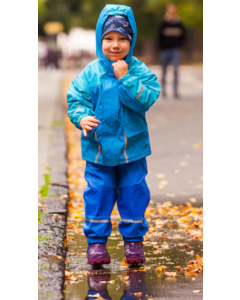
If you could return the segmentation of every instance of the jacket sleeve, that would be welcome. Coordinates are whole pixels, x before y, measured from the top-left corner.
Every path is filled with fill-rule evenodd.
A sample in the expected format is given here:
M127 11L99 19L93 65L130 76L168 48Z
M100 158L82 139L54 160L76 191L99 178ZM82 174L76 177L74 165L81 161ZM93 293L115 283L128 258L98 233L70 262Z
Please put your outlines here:
M80 127L80 122L83 117L90 116L94 116L94 113L91 100L90 91L88 83L84 69L74 80L71 84L67 94L68 115L70 120L78 129L82 130L81 125Z
M158 80L157 76L149 69L145 65L145 68L139 68L138 72L142 75L132 75L129 73L119 79L119 88L120 100L122 104L131 109L139 113L143 113L147 111L155 102L159 96L161 89Z

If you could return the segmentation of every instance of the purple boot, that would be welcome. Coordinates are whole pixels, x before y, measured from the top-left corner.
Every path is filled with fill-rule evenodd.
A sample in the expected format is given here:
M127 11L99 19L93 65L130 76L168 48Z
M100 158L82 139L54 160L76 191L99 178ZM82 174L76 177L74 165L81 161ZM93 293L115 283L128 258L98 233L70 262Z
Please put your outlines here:
M128 263L144 263L145 261L145 256L144 254L142 242L125 242L124 247L125 245L125 256Z
M106 245L103 243L95 243L93 244L89 244L87 255L88 264L92 264L90 265L97 264L109 264L110 262L110 257L106 248Z

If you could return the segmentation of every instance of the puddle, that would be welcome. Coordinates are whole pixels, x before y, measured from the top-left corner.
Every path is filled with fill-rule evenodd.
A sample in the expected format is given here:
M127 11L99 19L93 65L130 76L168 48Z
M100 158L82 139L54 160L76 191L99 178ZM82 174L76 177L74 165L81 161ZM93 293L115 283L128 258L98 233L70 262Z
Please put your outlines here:
M70 283L66 281L64 292L66 300L97 299L112 299L116 300L121 299L158 299L202 299L202 285L203 278L202 273L198 273L194 276L186 276L184 271L176 271L176 266L186 267L191 260L196 260L196 254L202 257L202 241L194 239L180 229L171 229L163 227L148 234L144 242L144 249L146 257L146 263L138 267L120 267L124 256L124 250L122 238L115 225L112 234L109 238L107 246L111 259L111 264L102 266L102 269L95 269L86 263L86 255L87 243L82 230L83 225L83 221L80 222L71 220L69 223L72 229L68 229L68 235L67 260L66 269L74 276L74 280ZM156 268L163 265L166 266L168 272L176 272L176 277L167 277L164 272L158 272ZM159 218L152 217L149 221L149 226L152 230ZM115 216L114 224L117 223L117 216ZM192 292L201 290L200 294Z

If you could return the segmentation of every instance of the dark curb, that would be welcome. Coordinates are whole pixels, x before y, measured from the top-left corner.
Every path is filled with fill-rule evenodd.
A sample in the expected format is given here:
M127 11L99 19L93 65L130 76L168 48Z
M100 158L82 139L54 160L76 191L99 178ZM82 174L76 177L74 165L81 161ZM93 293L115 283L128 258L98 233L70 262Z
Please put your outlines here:
M38 238L38 260L39 266L38 264L39 300L48 299L59 300L64 299L63 290L65 278L65 263L66 249L64 245L67 219L68 188L66 172L67 168L66 149L67 151L65 129L63 121L64 119L64 109L62 103L62 98L56 104L54 120L51 127L52 132L51 139L49 142L50 152L51 153L49 171L45 170L49 177L50 181L47 187L47 196L40 199L41 206L39 210L40 214L40 218Z

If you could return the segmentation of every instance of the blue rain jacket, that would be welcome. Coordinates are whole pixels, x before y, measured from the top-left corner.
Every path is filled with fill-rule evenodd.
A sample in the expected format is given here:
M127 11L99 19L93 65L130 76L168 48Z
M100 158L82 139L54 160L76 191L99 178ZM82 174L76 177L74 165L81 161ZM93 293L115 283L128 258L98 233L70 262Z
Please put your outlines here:
M161 89L156 76L145 64L132 55L134 47L136 42L137 30L133 12L130 7L122 5L106 5L102 11L99 17L96 28L96 53L98 58L87 65L83 71L72 82L67 95L68 115L72 123L81 130L80 122L83 117L90 116L95 116L100 122L97 127L93 127L93 130L87 132L87 138L81 133L81 140L82 158L86 161L108 166L114 166L138 160L151 154L148 129L145 114L148 109L154 104L158 97ZM123 15L127 17L129 21L134 34L130 50L125 60L128 65L129 73L119 79L115 77L112 65L114 62L109 60L103 55L101 43L102 28L106 20L109 15Z

